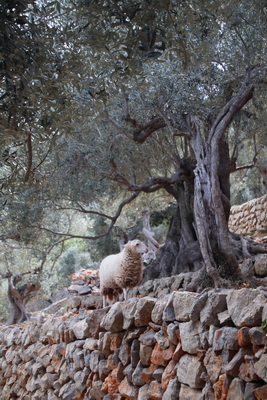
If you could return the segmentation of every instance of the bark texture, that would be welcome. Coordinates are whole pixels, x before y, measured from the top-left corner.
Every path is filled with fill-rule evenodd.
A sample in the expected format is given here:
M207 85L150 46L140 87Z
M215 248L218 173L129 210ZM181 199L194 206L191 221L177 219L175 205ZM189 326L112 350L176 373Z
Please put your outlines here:
M203 270L211 280L214 287L223 286L224 280L230 279L235 280L242 277L239 267L237 252L233 245L228 229L228 222L230 210L230 181L231 163L228 146L224 139L224 134L237 113L253 96L253 85L243 84L237 94L230 99L221 110L212 124L209 132L203 132L203 125L194 116L186 116L187 134L195 160L195 166L191 163L192 173L181 173L182 162L176 175L177 179L174 185L170 180L170 185L165 189L175 197L177 204L177 209L171 224L165 245L161 250L156 260L145 272L144 280L188 271ZM244 248L241 240L240 245Z
M28 319L28 315L26 311L26 304L30 297L34 294L40 289L41 285L38 283L28 282L24 285L18 289L16 286L22 279L22 275L18 274L15 274L8 277L8 297L10 301L12 307L12 311L8 320L8 324L14 324L23 322Z

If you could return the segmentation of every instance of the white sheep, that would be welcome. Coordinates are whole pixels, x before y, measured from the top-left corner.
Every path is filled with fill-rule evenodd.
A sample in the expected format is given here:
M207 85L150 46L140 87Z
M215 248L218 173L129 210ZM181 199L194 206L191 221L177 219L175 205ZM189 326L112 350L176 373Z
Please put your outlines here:
M106 307L106 297L111 302L118 299L118 294L123 292L125 301L127 298L127 289L134 287L139 283L142 277L143 264L142 261L142 254L146 253L148 250L145 244L136 239L128 242L120 253L107 256L101 263L99 268L100 288L101 293L103 296L103 307Z

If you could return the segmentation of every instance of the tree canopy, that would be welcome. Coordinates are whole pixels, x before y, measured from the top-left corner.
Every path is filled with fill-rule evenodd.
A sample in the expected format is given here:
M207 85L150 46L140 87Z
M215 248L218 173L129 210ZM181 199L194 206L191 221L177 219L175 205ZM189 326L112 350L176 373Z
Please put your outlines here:
M154 271L157 276L204 268L213 283L221 284L220 277L239 276L238 260L241 256L228 232L227 222L230 208L230 174L253 168L257 174L266 173L266 16L267 10L265 1L255 0L220 2L156 0L122 1L114 0L54 1L4 0L0 6L1 28L1 149L1 239L6 243L11 240L35 249L34 253L42 266L52 249L58 249L67 238L101 238L119 223L119 218L125 210L147 203L152 195L154 210L174 200L177 206L165 245L156 261ZM79 212L90 221L95 216L104 220L103 228L96 232L92 226L88 233L83 224L73 229L72 221Z

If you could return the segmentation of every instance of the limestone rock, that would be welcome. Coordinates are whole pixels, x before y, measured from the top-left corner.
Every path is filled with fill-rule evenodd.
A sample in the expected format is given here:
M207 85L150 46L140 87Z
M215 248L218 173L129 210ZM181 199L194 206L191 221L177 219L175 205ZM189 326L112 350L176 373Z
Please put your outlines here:
M254 345L263 346L266 344L266 336L261 328L257 327L254 327L249 330L249 335L251 339L251 341Z
M202 394L201 390L197 390L186 385L182 384L181 387L179 395L179 399L184 400L201 400L202 398Z
M257 400L266 400L267 396L267 385L266 385L259 387L255 389L254 389L253 393L255 396Z
M103 359L99 361L98 369L99 377L101 381L104 381L107 376L108 376L109 370L107 366L107 360L105 359ZM81 382L81 379L79 379L79 382ZM75 381L75 377L74 375L74 379Z
M229 313L235 325L239 327L246 326L258 326L261 324L262 314L263 308L267 300L263 293L256 289L243 289L239 290L233 290L228 293L227 298L227 305Z
M184 383L182 384L188 385L192 388L199 389L205 387L205 382L201 378L202 373L205 372L205 368L203 364L199 361L197 357L189 354L184 354L180 359L177 365L177 375L179 382Z
M155 331L151 329L148 330L144 332L144 333L140 335L139 339L142 344L147 345L152 345L156 343L155 335Z
M267 303L265 303L263 308L262 315L262 320L263 322L266 318L267 320Z
M187 352L190 354L197 354L199 349L206 349L208 345L208 333L207 329L201 322L197 321L190 321L179 324L180 336L183 351Z
M170 380L174 379L176 376L176 372L177 362L173 360L171 360L164 370L162 374L162 381L161 379L162 385L162 389L165 390L166 390L169 385Z
M112 371L107 377L104 382L104 383L101 381L102 382L101 391L105 393L109 393L111 396L115 393L118 393L119 391L119 386L122 380L121 371L120 373L121 367L119 366L113 370Z
M109 308L104 308L106 309L101 309L95 310L92 312L85 318L88 325L88 336L94 338L94 339L98 339L99 333L101 330L101 323L107 313L108 309Z
M151 319L154 323L158 324L162 324L163 318L163 312L167 304L168 300L168 296L164 296L162 299L162 297L158 300L156 302L151 314Z
M220 290L219 292L209 291L208 296L206 304L203 308L200 313L200 320L203 324L210 325L217 325L220 323L218 317L218 313L224 312L227 309L226 298L228 291L226 290Z
M146 384L142 386L139 390L137 400L147 400L148 398L148 396L149 384Z
M130 400L136 400L138 396L138 388L133 386L133 385L128 382L127 378L124 378L124 379L120 384L118 389L120 394Z
M208 400L216 400L215 397L214 391L211 383L209 382L208 381L202 391L202 398L201 400L203 399Z
M214 334L212 347L214 351L220 351L224 349L233 350L237 350L239 349L238 342L238 329L233 327L224 327L222 328L217 330Z
M130 348L129 344L125 341L123 341L121 346L120 347L119 352L119 356L118 354L120 360L125 367L129 362L130 358Z
M166 366L168 363L168 361L164 359L162 354L163 350L162 349L157 342L152 352L151 357L151 362L156 365L159 366Z
M142 380L146 383L150 383L153 379L152 374L153 376L154 371L157 369L157 365L151 363L149 367L147 368L143 368L142 375L141 374Z
M86 369L82 371L77 371L74 376L74 379L75 385L77 389L80 393L82 393L86 387L86 382L89 374L89 370L87 369Z
M165 369L163 367L159 367L153 372L152 376L157 382L161 382L163 373Z
M136 338L132 343L130 353L131 366L134 368L136 367L139 361L140 347L140 343Z
M102 381L95 381L93 386L92 387L90 391L90 398L92 398L96 400L101 400L104 396L105 393L101 390L103 384Z
M239 368L244 361L244 358L247 353L251 355L252 352L248 350L245 349L247 348L240 348L239 350L234 356L228 364L224 367L224 371L222 372L226 372L229 376L230 375L234 377L237 377L239 373Z
M114 332L118 332L122 330L123 326L123 319L122 304L118 302L114 304L113 304L108 312L104 317L100 325L103 328L108 331Z
M134 325L134 317L136 310L137 304L139 300L136 298L132 298L130 299L124 303L124 306L122 311L123 315L123 329L126 330L130 328L130 327Z
M91 293L92 289L87 285L83 285L75 284L77 285L73 285L69 286L68 291L71 293L78 293L80 295L85 295L89 293Z
M176 345L178 344L178 338L180 338L179 325L180 324L176 321L173 323L169 323L171 324L167 325L167 335L170 342Z
M170 343L168 337L165 335L163 333L162 328L160 331L155 333L155 338L157 342L162 349L165 349L169 347Z
M91 371L96 372L94 373L98 372L99 360L100 362L101 357L103 357L99 350L95 350L91 353L90 358L90 367Z
M185 322L190 321L190 316L191 312L195 299L198 295L196 293L188 292L186 291L182 292L176 291L178 292L173 292L173 304L175 319L179 322Z
M218 313L217 317L218 317L219 324L221 325L225 325L230 322L231 322L231 318L229 314L228 310L225 310L225 311Z
M85 319L80 321L79 321L74 324L73 325L73 332L76 338L79 339L84 339L89 336L89 333L90 329L86 320Z
M151 400L162 400L163 392L161 388L161 387L160 383L156 381L152 381L149 385L148 391L148 395Z
M100 352L106 357L108 357L111 353L110 345L111 343L111 333L109 332L101 332L99 336L99 342L98 347Z
M255 395L254 397L253 391L258 388L262 384L255 382L247 382L245 387L244 396L244 400L255 400Z
M156 298L146 297L144 298L139 299L134 316L134 320L135 326L143 326L148 324L151 320L151 314L156 302Z
M207 301L208 297L208 292L206 291L203 293L199 294L196 296L192 305L190 316L190 320L195 321L199 320L201 311L205 305Z
M240 347L244 347L249 345L251 342L250 336L249 333L249 328L247 327L242 327L238 332L238 344Z
M245 387L244 383L241 379L237 378L234 378L232 382L230 384L227 395L227 400L232 400L243 399L244 397L244 393Z
M175 378L170 380L168 386L163 395L162 400L177 400L178 398L180 388L180 384L177 378Z
M220 373L221 375L222 365L222 355L220 354L216 354L214 350L211 348L209 348L205 356L204 361L203 361L207 371L207 373L211 382L214 383L218 380Z
M245 382L254 381L259 381L260 379L256 373L255 370L255 362L257 361L256 357L252 354L253 355L245 355L244 360L239 369L239 378L243 380Z
M151 356L153 348L152 346L145 345L141 343L140 346L140 360L143 365L148 366L150 365L151 360Z
M144 385L145 382L142 379L142 375L143 367L140 361L139 361L136 367L133 372L132 377L132 383L136 386L138 387Z
M266 382L267 382L267 353L263 354L262 355L259 360L259 361L256 362L254 366L255 367L255 371L258 376Z
M267 255L265 254L257 254L255 257L254 267L255 271L255 274L261 277L266 277L267 275Z

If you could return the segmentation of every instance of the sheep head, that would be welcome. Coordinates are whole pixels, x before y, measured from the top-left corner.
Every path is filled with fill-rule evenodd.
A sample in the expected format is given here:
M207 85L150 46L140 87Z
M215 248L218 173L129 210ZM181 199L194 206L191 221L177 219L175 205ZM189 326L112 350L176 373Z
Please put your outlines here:
M148 249L146 245L139 240L137 239L130 241L125 245L125 249L130 249L130 248L134 249L136 253L140 254L140 255L148 252Z

